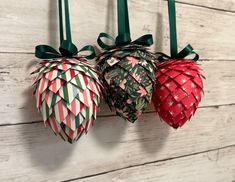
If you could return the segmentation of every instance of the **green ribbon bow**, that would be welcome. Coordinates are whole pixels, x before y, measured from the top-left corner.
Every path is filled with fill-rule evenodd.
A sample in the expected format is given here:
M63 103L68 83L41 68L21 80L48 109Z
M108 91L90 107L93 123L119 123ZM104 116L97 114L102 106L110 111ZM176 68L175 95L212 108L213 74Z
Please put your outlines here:
M195 55L193 59L191 59L195 61L199 60L199 55L194 51L193 47L189 44L183 49L179 52L178 51L177 36L176 19L175 1L176 0L168 0L168 9L170 28L170 42L171 52L171 56L169 56L163 53L159 52L155 53L160 55L159 60L160 61L164 61L168 59L182 59L190 55Z
M79 52L76 46L72 43L72 39L71 32L70 24L69 9L68 0L64 0L65 12L65 19L66 25L65 23L66 31L66 36L67 40L64 39L63 21L62 8L62 0L58 0L59 18L60 38L60 43L59 52L55 49L52 47L48 45L40 45L36 46L35 51L35 55L37 58L44 59L48 59L59 58L63 57L72 58L72 57L76 58L78 53L84 51L89 51L90 53L89 55L85 56L88 59L92 59L96 56L94 47L90 45L83 47Z
M100 47L104 49L108 49L112 48L116 46L123 46L129 44L135 44L145 46L151 46L153 43L153 38L151 34L147 34L142 36L136 40L132 42L131 38L129 21L128 8L127 0L117 0L118 8L118 35L115 40L111 35L110 35L106 33L100 33L100 35L98 37L97 42ZM113 45L109 45L103 42L102 39L105 38L106 38L113 41Z

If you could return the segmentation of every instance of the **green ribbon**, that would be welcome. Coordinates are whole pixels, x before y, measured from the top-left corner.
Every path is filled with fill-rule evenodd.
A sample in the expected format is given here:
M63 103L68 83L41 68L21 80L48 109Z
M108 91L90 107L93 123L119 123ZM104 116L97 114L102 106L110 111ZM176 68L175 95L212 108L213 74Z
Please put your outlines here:
M169 56L163 53L159 52L155 53L160 55L159 60L160 61L164 61L168 59L182 59L190 55L194 55L194 57L192 60L196 61L199 60L199 55L194 51L193 47L189 44L179 52L178 51L177 36L176 19L176 15L175 0L168 0L168 12L169 16L170 32L170 44L171 56Z
M36 46L35 51L35 55L37 58L44 59L48 59L59 58L63 57L72 58L72 57L76 58L78 53L80 52L87 51L91 53L87 55L85 57L88 59L92 59L96 56L94 47L90 45L83 47L79 52L76 46L72 43L72 39L71 32L70 24L69 9L68 0L64 0L65 14L65 19L66 37L66 41L64 38L63 21L63 17L62 0L58 0L59 19L60 37L60 43L59 52L55 49L52 47L48 45L40 45Z
M147 34L142 36L136 40L132 42L131 38L129 21L129 17L127 0L117 0L118 10L118 35L115 40L111 35L110 35L106 33L100 33L100 35L98 37L97 42L100 47L104 49L108 49L112 48L116 46L124 46L128 44L136 44L144 46L151 46L153 43L153 38L151 34ZM105 38L111 40L113 43L110 45L103 42L102 38Z
M170 56L161 52L157 52L156 54L161 55L158 58L159 61L161 62L165 61L169 59L183 59L190 55L194 55L194 58L193 56L192 60L197 61L199 60L199 55L194 51L193 47L189 44L187 46L174 56Z

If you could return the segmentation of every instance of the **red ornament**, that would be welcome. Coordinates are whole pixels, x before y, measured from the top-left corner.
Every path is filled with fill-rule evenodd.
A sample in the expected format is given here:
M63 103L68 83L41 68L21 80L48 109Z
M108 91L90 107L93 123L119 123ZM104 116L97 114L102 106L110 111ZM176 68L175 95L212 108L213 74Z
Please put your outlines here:
M197 109L202 97L203 89L203 83L202 78L205 77L201 74L201 70L198 64L192 60L183 59L179 60L172 59L157 65L158 71L156 74L157 83L155 91L153 95L153 102L156 109L161 119L165 121L171 126L176 129L183 126L190 119Z

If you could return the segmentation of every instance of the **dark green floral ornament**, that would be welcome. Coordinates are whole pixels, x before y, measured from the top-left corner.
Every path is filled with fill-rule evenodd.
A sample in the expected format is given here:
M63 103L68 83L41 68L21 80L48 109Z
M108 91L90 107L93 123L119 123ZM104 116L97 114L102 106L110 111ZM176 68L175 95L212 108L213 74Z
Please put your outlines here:
M106 102L112 110L116 112L121 117L131 122L135 122L142 113L147 107L151 100L156 78L155 71L154 60L156 60L156 56L148 51L147 47L153 44L152 35L144 35L135 41L131 42L129 30L129 24L127 6L127 0L118 0L119 34L116 40L115 45L109 46L102 42L101 38L108 38L114 40L109 34L101 33L98 39L98 43L102 48L106 49L97 59L97 68L100 73L100 80L103 86L102 91ZM124 17L125 21L121 21ZM125 26L122 22L126 22Z
M148 105L152 97L153 90L155 81L154 66L153 62L154 58L152 54L148 52L146 48L142 46L133 45L129 45L118 48L111 49L103 53L98 59L98 69L101 73L100 80L103 86L103 93L105 100L111 109L115 111L118 115L131 122L135 122Z

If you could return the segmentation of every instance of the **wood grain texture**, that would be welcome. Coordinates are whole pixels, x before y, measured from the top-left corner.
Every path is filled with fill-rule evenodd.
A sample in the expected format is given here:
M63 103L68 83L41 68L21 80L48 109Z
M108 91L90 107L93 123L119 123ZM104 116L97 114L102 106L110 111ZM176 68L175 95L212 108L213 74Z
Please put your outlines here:
M0 97L0 110L1 116L0 125L22 123L27 123L35 121L40 121L41 117L37 110L35 106L35 99L32 93L33 93L32 82L33 84L33 76L29 74L35 69L36 60L33 57L33 55L9 54L0 54L0 61L1 59L0 68L0 93L2 97ZM234 91L235 89L235 74L234 69L235 65L235 61L204 61L206 62L201 62L204 73L207 79L205 81L205 94L202 102L200 106L227 105L235 103ZM103 102L100 109L99 116L115 115L111 113L107 105ZM153 107L149 107L148 111L154 111Z
M167 161L154 163L146 165L135 167L113 172L106 174L85 179L74 180L76 181L83 182L95 182L99 181L120 182L127 182L131 181L138 182L149 182L164 181L185 182L183 181L192 182L204 182L208 181L215 182L219 182L224 181L231 182L235 180L235 146L227 148L215 150L200 154Z
M33 52L36 44L51 44L58 48L58 37L57 24L56 1L41 0L39 4L37 0L22 0L20 4L14 2L16 0L1 0L0 5L1 9L0 14L1 19L0 24L0 52ZM230 53L235 51L235 42L230 39L235 36L235 31L231 28L235 23L235 14L216 10L182 4L177 4L177 14L179 38L179 45L182 49L187 43L191 43L199 53L203 59L224 59L226 54L226 59L235 59L235 55ZM106 0L92 0L88 1L84 0L79 1L71 0L71 17L72 21L74 42L78 45L79 48L87 44L96 44L96 39L99 33L105 31L112 34L116 33L116 13L114 1ZM156 41L155 50L167 52L169 47L168 17L167 14L167 2L155 0L147 1L138 1L130 0L130 17L133 35L133 40L145 33L153 33Z
M235 88L235 43L233 39L235 35L235 2L231 0L178 0L176 5L177 11L179 45L181 49L188 43L192 44L203 60L202 65L206 77L205 86L205 94L199 110L194 118L182 129L176 131L170 128L164 123L160 122L152 107L148 107L148 113L143 114L139 121L135 125L127 123L110 112L107 106L102 102L98 120L87 136L83 137L77 144L73 145L62 142L59 137L55 137L49 128L44 128L41 117L37 112L31 86L33 79L29 74L35 67L36 60L33 55L35 44L49 44L58 48L57 0L43 0L39 2L35 0L23 0L19 2L15 0L0 0L0 127L0 181L6 182L15 181L64 181L69 180L107 182L113 181L176 182L221 181L230 182L235 181L235 149L231 146L235 145L235 96L234 92ZM71 6L71 17L74 42L80 48L87 44L96 44L97 35L103 31L116 35L116 5L114 0L70 0ZM151 50L169 52L169 33L167 9L167 2L163 0L151 0L145 1L129 0L131 27L133 40L146 33L153 33L156 43Z
M44 128L42 123L0 127L0 176L3 181L9 181L13 180L22 181L61 181L118 169L160 160L172 158L199 152L215 149L235 144L234 140L235 136L234 114L235 106L226 106L217 108L201 108L191 122L182 129L175 131L159 121L156 117L155 113L146 114L142 116L140 121L133 125L125 122L115 117L102 118L98 119L95 127L91 129L88 135L82 138L82 140L75 145L64 143L57 137L53 136L52 131Z

